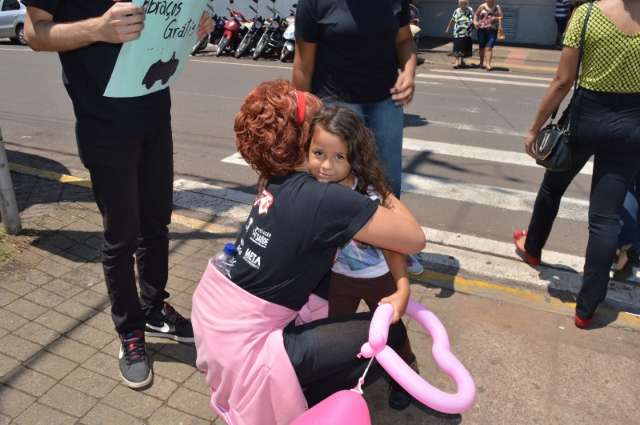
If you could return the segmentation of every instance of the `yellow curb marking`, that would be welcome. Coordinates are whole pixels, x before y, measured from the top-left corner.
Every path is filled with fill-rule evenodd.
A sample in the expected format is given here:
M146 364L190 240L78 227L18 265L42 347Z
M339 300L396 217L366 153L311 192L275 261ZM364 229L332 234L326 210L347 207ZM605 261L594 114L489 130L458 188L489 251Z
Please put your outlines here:
M446 274L432 271L425 271L422 275L413 277L413 280L434 285L466 294L494 298L499 297L503 298L507 297L512 300L519 301L526 305L534 304L545 307L545 310L551 310L557 312L567 313L573 315L575 310L575 302L565 302L559 299L549 296L546 294L527 289L507 286L496 283ZM624 312L619 312L615 323L622 326L640 329L640 316Z
M549 307L553 307L555 311L572 312L575 308L575 303L565 302L552 297L548 297L544 294L521 288L507 286L496 283L430 271L425 271L421 276L413 277L415 281L432 284L459 292L477 296L496 295L508 296L512 299ZM15 172L56 181L61 183L75 185L91 189L91 181L55 172L42 170L18 164L10 163L10 169ZM234 234L239 230L236 228L207 222L202 220L172 213L172 222L200 231L217 234L226 233ZM618 324L629 327L640 328L640 317L626 312L620 312L616 320Z

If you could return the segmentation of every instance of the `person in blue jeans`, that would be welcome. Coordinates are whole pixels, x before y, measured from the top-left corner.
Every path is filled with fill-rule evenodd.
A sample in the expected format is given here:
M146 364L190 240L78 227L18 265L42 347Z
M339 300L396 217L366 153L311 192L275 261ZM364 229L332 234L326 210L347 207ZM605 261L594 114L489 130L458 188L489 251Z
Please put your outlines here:
M633 268L640 263L638 255L640 251L640 174L632 186L627 193L620 214L622 225L620 234L618 240L617 258L613 266L614 272L614 279L623 281L633 276Z
M358 113L375 135L378 153L383 163L393 194L400 198L402 171L402 146L404 122L403 107L411 102L415 90L416 48L410 29L410 0L393 0L382 2L354 2L346 0L332 0L320 2L313 0L300 0L297 6L295 26L296 30L296 49L293 67L293 84L298 90L309 91L322 99L325 104L346 107ZM422 273L422 265L414 258L409 258L409 271L416 274Z

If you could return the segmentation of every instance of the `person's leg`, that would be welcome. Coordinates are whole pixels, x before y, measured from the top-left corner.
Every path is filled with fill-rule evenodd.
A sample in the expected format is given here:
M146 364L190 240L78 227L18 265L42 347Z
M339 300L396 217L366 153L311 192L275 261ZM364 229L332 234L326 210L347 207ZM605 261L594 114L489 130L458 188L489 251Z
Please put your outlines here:
M623 155L616 153L597 152L595 156L589 211L589 237L586 253L583 284L577 298L576 313L581 319L590 319L594 314L598 306L606 298L610 270L616 251L620 229L620 212L627 190L640 167L639 156Z
M479 46L479 67L482 68L484 67L485 55L485 49L487 41L487 39L486 30L482 29L478 29L477 34Z
M389 183L395 195L400 199L402 175L402 147L404 123L404 116L403 107L396 105L390 97L389 99L379 102L363 105L366 124L374 133L378 150L378 156L385 169Z
M367 342L371 317L371 313L360 313L352 315L317 321L300 326L288 326L283 333L285 347L309 404L313 406L336 391L355 387L369 360L356 358L363 343ZM407 337L405 326L393 325L389 329L388 345L397 351ZM366 377L366 383L370 384L384 374L382 369L375 361Z
M527 232L526 239L520 247L524 249L528 254L540 260L542 250L550 234L554 222L557 215L562 197L567 188L573 179L583 167L592 154L592 150L589 145L576 147L572 152L572 168L564 172L554 172L546 171L534 204L531 220Z
M485 50L485 67L488 71L492 69L492 67L493 47L487 47Z
M102 215L104 228L103 257L102 261L107 289L111 303L111 314L116 330L120 334L131 331L142 331L144 327L144 316L140 304L135 280L134 267L134 253L137 246L137 240L139 233L138 186L138 170L134 167L121 168L98 164L89 164L88 168L90 173L95 200Z
M95 199L103 217L104 229L103 266L107 288L111 304L112 318L121 341L120 351L118 357L120 375L127 386L134 388L141 388L150 384L153 376L146 354L144 329L146 320L139 301L134 272L134 252L138 243L139 225L138 192L138 169L133 166L123 168L94 164L88 166L90 172Z
M332 273L330 282L328 303L329 301L329 317L336 317L351 314L356 312L361 299L361 297L357 295L352 281L349 277L336 273Z
M161 308L163 301L170 296L165 290L168 277L168 226L171 220L173 181L173 147L170 121L149 137L143 145L139 167L139 185L140 225L141 231L139 244L136 254L140 288L140 294L143 311L147 312L152 308Z

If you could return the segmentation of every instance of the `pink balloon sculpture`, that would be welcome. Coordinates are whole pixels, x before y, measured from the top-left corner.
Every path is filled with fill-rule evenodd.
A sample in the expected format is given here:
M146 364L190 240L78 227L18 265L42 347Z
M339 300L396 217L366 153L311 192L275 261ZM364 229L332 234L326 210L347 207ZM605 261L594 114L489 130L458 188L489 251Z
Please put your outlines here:
M370 326L369 341L362 346L360 356L368 358L375 357L383 368L418 401L436 410L451 414L464 412L473 405L476 391L474 382L470 374L450 350L448 336L444 327L437 317L416 301L410 300L407 309L407 314L422 325L430 334L433 340L432 354L439 367L456 382L458 390L454 395L444 392L432 386L415 372L386 344L394 308L389 304L382 304L376 309ZM290 425L371 425L369 410L359 390L360 384L357 389L339 391L313 407L293 421Z
M457 387L457 392L453 394L447 393L432 386L406 364L391 348L386 345L393 312L393 307L389 304L381 304L375 311L370 327L369 342L364 344L361 349L361 355L366 358L370 358L374 356L389 375L417 400L435 410L449 414L462 413L471 407L474 403L476 391L474 382L470 374L450 350L450 344L445 328L437 317L418 302L410 299L407 309L407 314L429 332L433 340L432 354L435 361L442 370L453 379Z

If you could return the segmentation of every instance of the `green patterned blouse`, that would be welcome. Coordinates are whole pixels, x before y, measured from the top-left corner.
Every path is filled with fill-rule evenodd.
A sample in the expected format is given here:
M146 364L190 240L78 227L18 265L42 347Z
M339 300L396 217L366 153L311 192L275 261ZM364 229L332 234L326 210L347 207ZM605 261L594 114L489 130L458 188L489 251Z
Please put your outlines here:
M593 91L619 93L640 93L640 33L631 35L621 32L616 26L600 9L597 3L595 3L589 20L586 34L580 86ZM575 10L565 36L564 45L574 48L579 48L581 31L587 14L588 4L584 4Z

